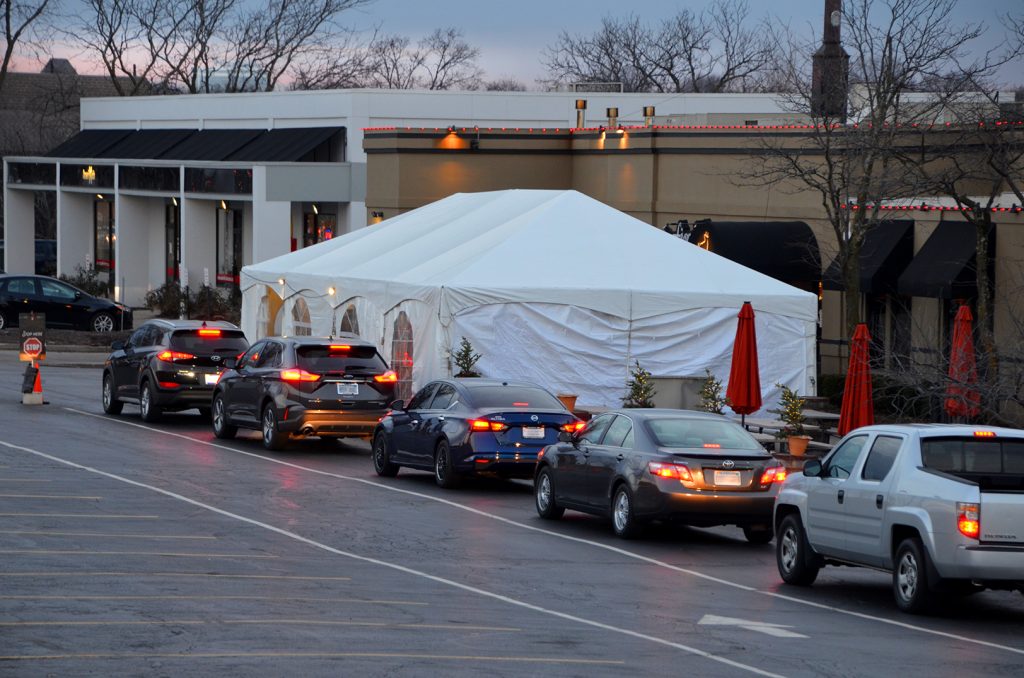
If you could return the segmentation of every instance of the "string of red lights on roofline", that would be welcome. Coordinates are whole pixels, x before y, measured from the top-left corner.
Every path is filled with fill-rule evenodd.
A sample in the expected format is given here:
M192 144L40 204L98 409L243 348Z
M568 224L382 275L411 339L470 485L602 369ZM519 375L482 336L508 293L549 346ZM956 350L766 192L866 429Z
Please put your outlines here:
M881 205L876 208L882 211L911 211L934 212L970 212L975 211L973 208L964 206L943 206L922 204L920 205ZM1024 209L1020 206L1016 204L1010 207L1004 207L978 208L979 211L998 212L1020 214ZM843 209L848 209L854 211L861 209L860 205L854 204L844 204L839 205ZM867 205L865 209L874 209L876 205Z
M441 127L387 126L362 128L364 133L371 132L395 132L400 131L413 132L460 133L497 132L566 133L622 131L667 130L801 130L840 129L844 128L859 129L860 123L837 124L831 126L806 124L800 125L634 125L621 125L613 127L602 126L579 128L500 127ZM925 124L913 123L905 125L900 123L893 125L897 129L915 129L926 130L955 128L951 122L939 124ZM982 121L978 123L978 128L993 127L1011 127L1024 128L1024 121L998 121L987 123ZM887 123L882 126L887 128L891 126ZM866 127L873 128L870 122Z

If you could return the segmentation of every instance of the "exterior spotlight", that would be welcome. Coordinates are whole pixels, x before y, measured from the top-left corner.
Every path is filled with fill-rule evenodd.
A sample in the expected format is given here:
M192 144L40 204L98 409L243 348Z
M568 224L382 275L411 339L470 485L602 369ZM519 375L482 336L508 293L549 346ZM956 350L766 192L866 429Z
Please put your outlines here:
M220 204L220 209L227 211L229 209L228 208L225 201L221 199Z
M336 292L336 289L332 286L328 288L328 294L332 296L334 296Z
M312 210L315 215L317 215L319 214L318 207L316 203L313 203L312 206Z
M178 206L178 201L176 197L172 197L172 205L174 206Z
M104 200L104 196L101 194L96 194L96 198L100 200Z

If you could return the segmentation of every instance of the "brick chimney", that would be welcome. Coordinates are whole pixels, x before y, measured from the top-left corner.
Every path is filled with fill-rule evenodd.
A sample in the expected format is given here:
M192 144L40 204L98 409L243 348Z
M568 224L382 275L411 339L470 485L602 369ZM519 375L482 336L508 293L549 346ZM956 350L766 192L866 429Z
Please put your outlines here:
M811 102L812 110L816 116L836 118L845 121L848 91L849 56L841 45L840 28L842 13L842 0L825 0L824 28L822 46L813 54Z

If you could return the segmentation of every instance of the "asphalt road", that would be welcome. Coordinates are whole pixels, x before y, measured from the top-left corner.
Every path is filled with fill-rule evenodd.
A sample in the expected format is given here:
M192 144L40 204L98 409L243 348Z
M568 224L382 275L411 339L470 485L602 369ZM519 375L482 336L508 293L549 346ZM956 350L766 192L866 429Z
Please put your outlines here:
M437 489L430 475L403 470L395 480L375 477L366 444L301 441L283 453L265 454L253 432L228 443L215 440L208 424L193 414L168 415L159 425L144 425L130 405L119 418L101 414L98 369L46 367L43 374L46 407L20 405L21 365L8 352L0 356L0 675L137 675L470 676L777 675L781 676L1024 675L1024 596L990 591L951 603L939 617L910 617L894 609L887 574L829 567L809 590L783 586L775 569L773 546L748 546L738 529L650 529L640 541L617 541L602 520L569 512L560 523L540 521L527 483L478 481L454 492Z

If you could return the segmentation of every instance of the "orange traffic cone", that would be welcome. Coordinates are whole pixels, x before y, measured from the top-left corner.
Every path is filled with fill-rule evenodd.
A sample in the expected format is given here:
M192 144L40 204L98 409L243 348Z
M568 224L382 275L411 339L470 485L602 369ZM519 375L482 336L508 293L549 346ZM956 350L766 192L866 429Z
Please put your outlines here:
M38 363L33 363L36 369L36 373L32 391L31 393L23 393L22 398L22 404L27 405L40 405L44 404L41 382L41 370L39 367Z
M41 369L37 368L33 389L33 393L42 393L41 378Z

